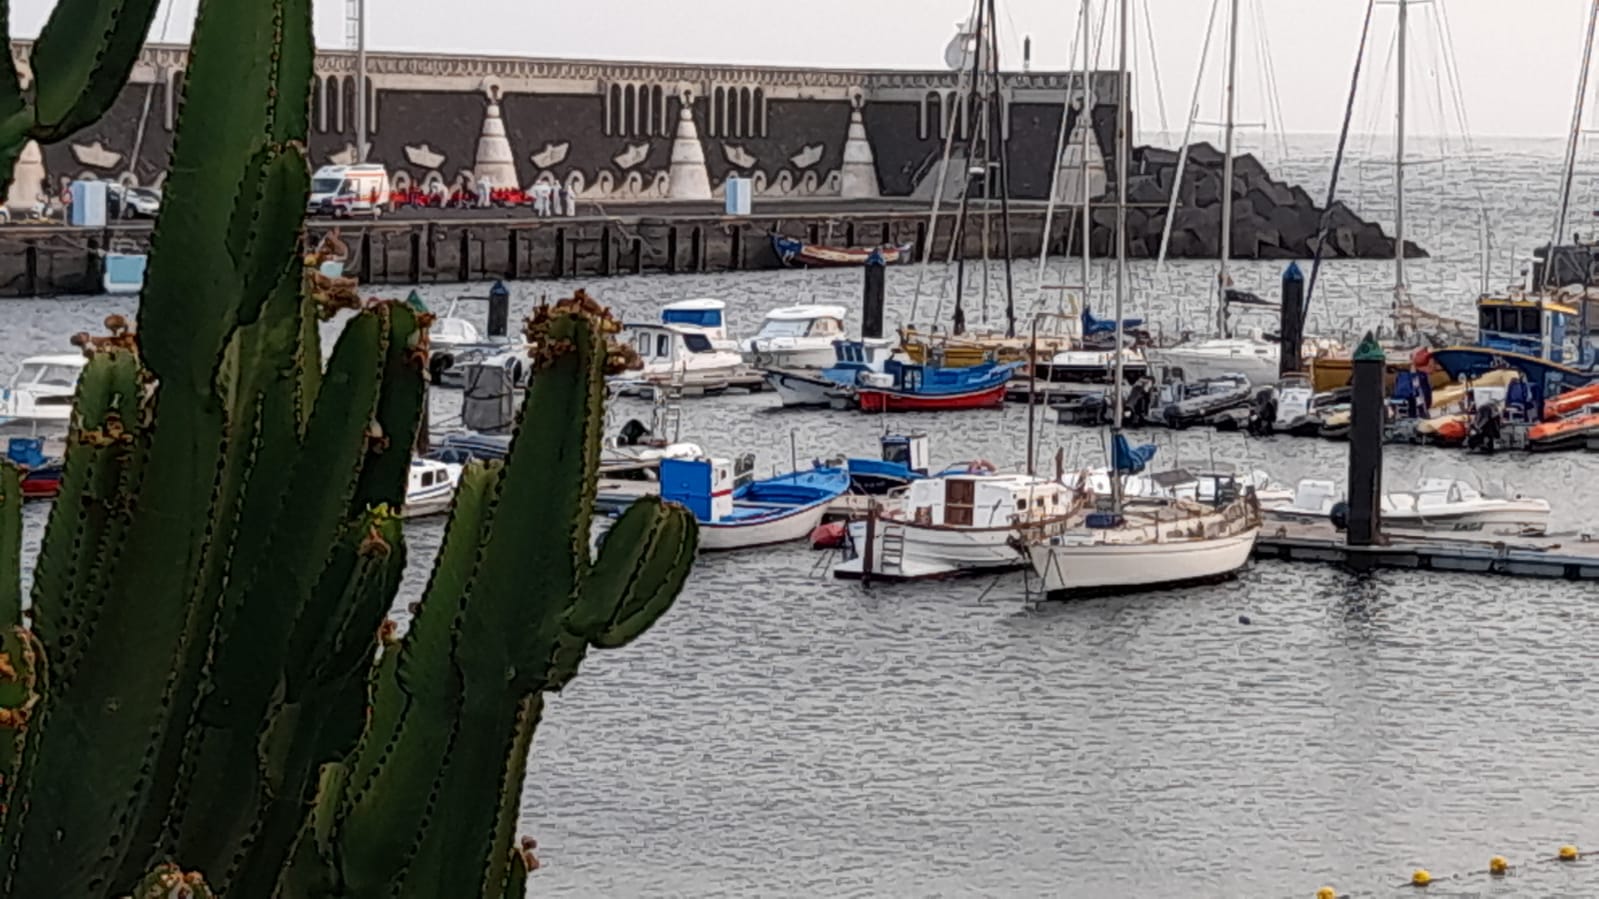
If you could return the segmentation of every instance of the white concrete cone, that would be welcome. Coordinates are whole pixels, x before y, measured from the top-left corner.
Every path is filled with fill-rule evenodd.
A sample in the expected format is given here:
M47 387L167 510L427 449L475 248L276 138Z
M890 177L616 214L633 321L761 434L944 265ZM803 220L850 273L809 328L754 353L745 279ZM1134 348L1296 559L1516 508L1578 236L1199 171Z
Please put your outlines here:
M1057 203L1068 206L1080 206L1084 204L1082 179L1083 153L1083 129L1090 124L1091 116L1079 115L1063 150L1056 182L1057 186ZM1102 196L1107 188L1107 177L1104 157L1096 134L1089 139L1088 156L1090 200Z
M713 197L703 149L693 118L691 95L685 93L682 99L679 124L671 149L668 189L668 197L673 200L709 200Z
M14 166L13 179L7 194L5 208L14 216L26 215L38 205L40 192L46 189L44 185L47 175L40 146L30 139L25 145Z
M494 188L517 188L519 184L513 152L507 137L496 92L492 92L477 145L473 172L479 178L486 178Z
M876 170L874 155L866 134L861 107L857 106L852 111L847 139L844 147L841 174L841 196L846 199L881 198L881 189Z

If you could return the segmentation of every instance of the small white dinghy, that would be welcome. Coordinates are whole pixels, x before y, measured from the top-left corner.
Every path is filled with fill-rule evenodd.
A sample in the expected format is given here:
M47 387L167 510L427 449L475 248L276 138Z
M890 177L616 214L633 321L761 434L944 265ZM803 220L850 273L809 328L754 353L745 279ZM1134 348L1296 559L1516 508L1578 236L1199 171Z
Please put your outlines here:
M1486 529L1531 534L1546 532L1551 508L1547 500L1512 494L1501 486L1478 487L1464 480L1449 478L1422 478L1412 490L1385 493L1380 504L1384 529L1435 532L1474 532ZM1291 503L1273 505L1266 510L1268 516L1280 520L1312 522L1327 521L1342 500L1336 485L1328 480L1306 479L1298 483Z

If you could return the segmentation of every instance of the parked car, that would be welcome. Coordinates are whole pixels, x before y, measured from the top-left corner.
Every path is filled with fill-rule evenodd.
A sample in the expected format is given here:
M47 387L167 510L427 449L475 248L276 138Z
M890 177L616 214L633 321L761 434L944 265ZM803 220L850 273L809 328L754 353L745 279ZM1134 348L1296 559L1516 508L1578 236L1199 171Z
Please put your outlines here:
M158 190L140 187L129 188L120 184L108 183L106 187L107 217L114 219L137 218L155 218L160 210L162 195Z

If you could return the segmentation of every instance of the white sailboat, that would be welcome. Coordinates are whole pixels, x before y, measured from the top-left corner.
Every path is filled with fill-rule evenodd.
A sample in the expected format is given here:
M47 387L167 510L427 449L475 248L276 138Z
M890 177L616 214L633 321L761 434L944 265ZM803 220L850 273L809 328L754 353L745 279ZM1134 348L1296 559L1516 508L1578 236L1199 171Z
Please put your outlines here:
M1212 503L1176 499L1126 500L1120 474L1136 467L1121 431L1123 395L1113 390L1111 466L1118 476L1112 478L1108 498L1085 492L1078 494L1080 511L1063 532L1026 543L1027 558L1049 598L1065 598L1087 592L1168 586L1229 576L1247 563L1261 527L1259 506L1252 491L1218 483ZM1127 278L1126 252L1128 147L1126 117L1119 117L1117 133L1117 250L1115 310L1117 344L1121 342ZM1128 0L1120 0L1119 72L1124 91L1127 79L1128 43ZM1116 357L1117 381L1121 380L1122 360Z

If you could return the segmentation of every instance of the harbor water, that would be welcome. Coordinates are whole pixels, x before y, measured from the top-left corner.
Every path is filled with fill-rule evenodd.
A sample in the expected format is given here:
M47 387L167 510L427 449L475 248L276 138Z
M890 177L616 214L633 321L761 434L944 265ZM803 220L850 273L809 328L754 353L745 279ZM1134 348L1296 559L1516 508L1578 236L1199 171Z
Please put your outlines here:
M1430 895L1599 896L1599 862L1534 863L1567 842L1599 851L1599 706L1588 691L1599 662L1599 617L1592 585L1418 572L1351 573L1334 567L1258 562L1234 581L1202 588L1030 607L1023 575L869 589L829 578L826 555L798 545L703 557L675 609L633 647L591 655L582 676L551 701L534 747L521 822L544 863L529 891L544 896L603 897L1309 897L1324 883L1352 896L1414 895L1404 883L1418 866L1441 879ZM1468 316L1478 287L1479 186L1495 242L1494 283L1514 277L1506 259L1548 239L1561 149L1557 142L1479 146L1476 176L1425 177L1416 239L1435 256L1410 264L1413 296L1433 310ZM761 472L842 454L873 455L884 428L929 432L935 463L981 458L1019 468L1026 458L1027 409L876 417L852 412L779 410L771 393L684 401L681 436L723 456L753 452ZM660 304L700 295L728 300L733 333L751 334L766 308L804 302L858 302L859 271L630 278L513 285L513 315L582 286L630 320L653 319ZM1599 455L1473 457L1422 447L1389 447L1385 483L1390 489L1466 468L1553 503L1552 532L1599 533ZM1307 475L1343 480L1345 445L1308 439L1165 431L1142 435L1160 446L1157 464L1226 462L1264 469L1287 485ZM64 350L67 336L134 309L132 299L80 298L0 302L0 372L27 355ZM1129 313L1201 330L1213 264L1135 262ZM1388 307L1391 264L1341 262L1323 267L1312 319L1325 330L1376 326ZM943 268L890 270L888 323L949 318ZM1040 423L1040 466L1101 464L1101 434ZM417 598L444 527L436 518L407 525L413 560L398 607ZM1318 193L1326 182L1329 140L1309 139L1303 156L1273 165ZM1239 286L1275 298L1280 263L1237 263ZM1024 313L1036 304L1034 267L1017 266L1016 306ZM1003 327L1002 274L991 266L986 318ZM619 400L613 422L650 418L648 403ZM1522 867L1500 882L1481 874L1496 853ZM458 415L458 395L434 394L437 426ZM30 558L49 507L27 509ZM983 321L980 275L965 302L969 322ZM1372 169L1365 212L1381 212L1381 173ZM434 309L476 288L427 291ZM1046 283L1073 280L1070 264L1057 259ZM1108 284L1112 266L1097 262L1094 284Z

